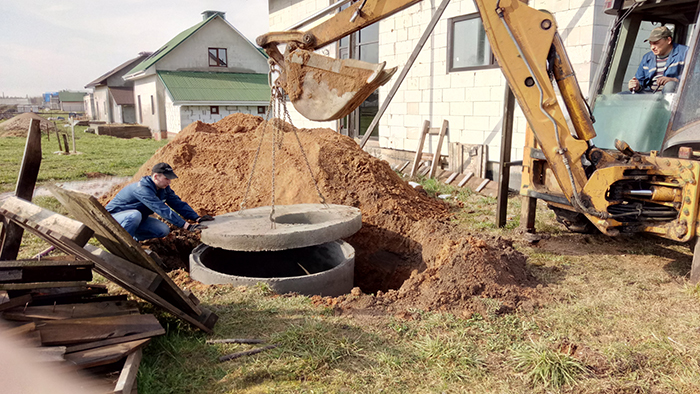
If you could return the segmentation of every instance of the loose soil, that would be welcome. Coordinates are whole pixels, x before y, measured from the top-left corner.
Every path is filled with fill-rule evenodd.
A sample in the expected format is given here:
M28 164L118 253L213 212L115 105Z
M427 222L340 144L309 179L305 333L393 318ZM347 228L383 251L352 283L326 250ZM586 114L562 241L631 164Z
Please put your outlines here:
M537 283L525 268L525 256L514 249L508 240L465 233L450 222L449 208L444 202L428 197L425 192L412 188L393 171L388 164L364 152L356 142L329 129L299 129L297 133L320 191L328 203L358 207L362 211L363 228L347 240L356 250L355 289L351 295L330 299L315 299L341 310L356 309L369 310L413 307L429 310L445 310L468 314L483 308L485 298L498 300L499 311L509 311L534 296ZM179 177L170 184L175 192L201 214L217 215L239 210L245 196L246 188L259 146L261 146L245 207L270 206L273 187L271 175L274 169L274 186L275 204L281 205L320 202L291 125L278 121L266 123L259 117L243 114L233 114L214 124L196 122L184 129L169 143L157 151L140 169L130 182L150 173L151 166L159 162L170 162ZM166 238L147 242L173 269L186 268L189 253L199 240L182 230L176 230ZM276 157L272 160L272 124L277 126ZM116 188L101 200L105 204L120 188Z
M26 137L30 126L31 119L36 119L40 121L40 131L45 132L56 130L56 126L52 122L37 114L29 112L31 113L24 113L16 116L0 124L0 137Z

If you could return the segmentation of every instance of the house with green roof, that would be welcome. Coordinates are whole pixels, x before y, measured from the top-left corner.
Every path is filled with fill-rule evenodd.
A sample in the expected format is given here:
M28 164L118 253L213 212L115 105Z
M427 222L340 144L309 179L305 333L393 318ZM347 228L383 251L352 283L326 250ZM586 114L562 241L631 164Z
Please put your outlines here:
M158 136L173 135L191 123L199 120L209 123L215 122L232 113L264 114L267 109L270 96L267 77L269 68L266 55L225 19L225 13L217 11L205 11L201 22L180 33L125 74L122 79L132 82L137 123L147 126Z
M83 98L86 93L84 92L62 91L58 92L59 109L63 111L70 112L84 112L84 105Z

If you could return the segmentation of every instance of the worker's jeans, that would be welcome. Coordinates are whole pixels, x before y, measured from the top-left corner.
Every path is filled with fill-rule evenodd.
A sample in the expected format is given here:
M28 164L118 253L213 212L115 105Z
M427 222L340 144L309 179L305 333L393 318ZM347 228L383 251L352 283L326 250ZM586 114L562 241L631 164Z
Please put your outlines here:
M143 218L141 212L137 210L125 210L112 215L119 224L137 241L142 241L154 238L159 238L164 237L169 234L170 230L166 224L150 216Z

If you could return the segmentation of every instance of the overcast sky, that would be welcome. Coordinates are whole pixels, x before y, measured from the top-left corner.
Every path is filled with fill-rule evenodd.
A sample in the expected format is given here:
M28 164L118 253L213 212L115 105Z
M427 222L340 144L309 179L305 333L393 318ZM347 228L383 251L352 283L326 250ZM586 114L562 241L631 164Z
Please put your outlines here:
M256 37L268 31L268 12L266 0L116 0L109 1L93 0L0 0L0 96L38 96L45 92L53 92L61 90L84 90L85 85L143 51L155 51L179 33L200 22L204 10L225 11L227 20L239 31L254 43Z

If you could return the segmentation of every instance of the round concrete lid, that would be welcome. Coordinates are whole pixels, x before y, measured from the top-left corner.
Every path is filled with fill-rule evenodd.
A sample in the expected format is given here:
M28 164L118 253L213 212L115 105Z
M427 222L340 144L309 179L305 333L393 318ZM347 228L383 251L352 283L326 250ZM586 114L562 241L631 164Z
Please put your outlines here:
M216 216L214 221L204 223L208 228L203 230L201 236L202 242L208 245L230 250L249 251L272 251L299 248L323 244L350 236L358 231L362 225L360 210L350 206L315 204L297 204L295 205L276 205L273 221L270 220L271 206L260 207Z

